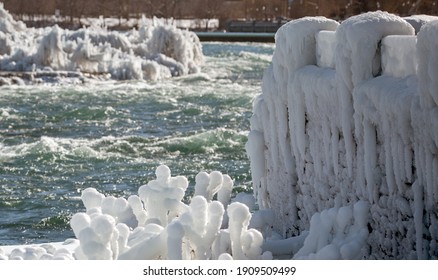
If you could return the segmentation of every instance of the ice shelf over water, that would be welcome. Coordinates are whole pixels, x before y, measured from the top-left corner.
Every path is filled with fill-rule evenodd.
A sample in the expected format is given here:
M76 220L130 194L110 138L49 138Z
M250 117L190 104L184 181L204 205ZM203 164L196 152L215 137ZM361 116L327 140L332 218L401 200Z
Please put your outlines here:
M341 210L353 206L368 214L367 219L359 222L366 232L356 231L356 237L364 238L364 245L357 242L340 249L329 247L313 257L331 258L402 259L438 259L438 52L438 22L436 17L416 16L404 19L394 15L378 11L351 17L340 24L325 18L303 18L284 25L276 34L276 46L271 65L264 74L263 93L255 100L247 149L251 162L254 190L260 209L271 209L275 217L274 228L285 237L298 235L317 224L323 227L334 220L339 227L352 212ZM362 245L360 257L345 253L343 249ZM322 234L312 240L311 247L328 238ZM296 257L309 252L302 248Z
M73 31L63 29L57 26L37 29L33 28L27 28L24 23L15 21L0 2L0 71L7 72L11 75L21 76L16 73L30 73L30 81L39 76L61 74L65 76L81 77L82 75L108 77L119 80L130 79L141 79L153 81L165 78L199 72L204 59L201 44L195 33L185 30L178 29L173 26L162 24L157 18L152 24L145 20L139 24L139 29L126 32L109 31L103 26L94 26ZM3 78L0 82L4 84L15 82Z

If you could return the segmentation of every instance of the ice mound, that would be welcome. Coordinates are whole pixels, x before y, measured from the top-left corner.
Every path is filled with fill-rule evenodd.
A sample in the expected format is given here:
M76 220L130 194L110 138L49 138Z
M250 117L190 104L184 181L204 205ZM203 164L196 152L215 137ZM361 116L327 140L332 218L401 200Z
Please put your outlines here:
M0 2L0 32L5 33L12 33L17 31L19 32L23 31L27 28L26 27L24 23L19 21L18 22L13 19L12 15L9 14L4 8L4 4Z
M169 168L163 164L156 169L156 178L139 188L138 195L132 195L127 199L120 197L106 196L93 188L88 188L82 191L81 198L86 210L72 216L70 223L76 238L68 240L63 244L48 244L28 246L0 247L0 259L20 260L67 259L83 260L142 259L176 260L181 259L211 260L215 259L266 260L276 258L291 258L296 254L297 258L315 258L315 253L317 258L360 258L367 232L368 207L364 202L359 202L352 206L328 210L314 216L310 229L310 234L306 232L299 236L283 240L279 234L272 231L273 213L269 210L254 210L255 198L252 194L240 193L232 198L233 181L229 176L216 171L209 173L203 172L197 173L195 186L197 194L187 204L182 201L189 184L184 176L172 176ZM327 246L332 254L327 253Z
M125 33L110 31L98 26L94 26L75 31L65 30L57 26L38 29L28 28L21 22L16 22L9 13L0 5L0 71L15 72L29 72L33 74L31 78L57 73L66 72L85 74L89 76L110 77L117 80L134 79L154 81L175 76L185 75L199 72L204 59L199 38L192 32L178 29L173 26L165 25L157 21L150 23L142 21L139 30L132 30Z

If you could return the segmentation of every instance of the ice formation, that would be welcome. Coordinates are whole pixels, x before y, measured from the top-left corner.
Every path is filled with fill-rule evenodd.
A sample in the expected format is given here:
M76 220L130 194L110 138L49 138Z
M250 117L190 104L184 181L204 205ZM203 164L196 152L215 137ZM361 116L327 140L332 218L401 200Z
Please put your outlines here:
M58 243L50 243L38 245L29 246L25 245L17 246L11 246L0 248L0 260L74 260L73 250L78 246L78 241L73 239L64 242Z
M254 102L251 130L246 148L251 161L254 189L260 209L271 209L275 215L274 227L283 237L298 236L310 231L303 247L296 253L295 258L316 258L425 259L438 257L438 220L437 216L438 194L438 113L438 67L436 50L438 46L438 22L435 17L418 16L405 19L379 11L351 17L340 24L324 18L303 18L284 25L276 34L276 47L271 65L264 75L263 92ZM312 229L319 228L319 233L327 232L341 215L350 220L351 211L344 207L361 207L360 230L351 228L343 242L337 242L337 233L313 235ZM355 245L343 243L346 239L356 240ZM349 247L348 255L342 250Z
M76 76L82 77L82 75L105 77L109 76L114 79L141 79L154 81L165 78L199 72L203 60L202 47L198 37L192 32L175 28L174 26L166 25L156 21L152 24L142 21L138 30L132 30L124 33L107 30L103 27L95 26L74 31L66 30L56 26L38 29L28 28L21 22L15 21L9 13L0 5L0 71L31 73L31 79L37 76L53 75Z
M253 228L248 228L252 216L249 207L242 203L231 201L233 182L229 176L216 171L210 173L200 172L196 177L196 186L198 194L192 197L189 205L182 202L188 187L188 179L182 176L172 176L169 167L162 165L156 168L156 178L139 188L138 195L132 195L127 199L120 197L106 196L93 188L88 188L82 191L81 198L86 211L73 215L70 224L76 237L73 247L56 249L46 245L15 248L6 252L0 249L0 259L76 259L80 260L103 259L210 259L258 259L267 258L273 254L262 251L263 237L261 232ZM224 216L229 222L224 223ZM198 191L201 186L202 192Z
M270 259L279 257L301 259L428 259L438 257L438 187L438 62L438 22L429 17L414 20L422 26L411 26L412 19L405 19L383 12L373 12L353 17L341 23L320 17L295 20L283 26L276 35L276 46L272 63L263 77L263 92L255 101L246 150L250 158L254 196L242 193L232 197L233 182L231 178L216 171L211 173L201 172L195 177L194 196L188 204L182 201L189 184L187 178L180 176L172 177L168 166L159 166L156 171L156 179L139 188L138 195L131 195L128 199L105 196L93 188L83 190L82 197L86 212L73 215L71 222L75 237L73 250L57 249L48 245L0 249L0 259ZM46 42L33 51L50 56L40 64L70 65L72 61L84 69L100 71L109 65L97 63L104 60L98 55L121 54L123 49L132 50L137 42L130 37L107 34L104 43L89 30L83 30L66 41L66 32L58 28L38 32ZM34 55L26 58L25 43L18 52L10 34L3 31L0 35L1 49L11 53L1 61L13 67L36 67ZM177 50L164 48L169 37L162 35L154 38L157 45L143 45L128 54L143 53L154 48L162 50L149 65L172 65L176 59L167 56ZM144 66L128 60L114 60L124 66L111 72L127 77ZM180 65L153 73L182 73L194 65L183 60ZM152 38L152 28L137 31L140 38ZM26 28L14 22L0 26L4 30ZM99 53L104 47L111 51Z
M304 246L299 249L294 255L294 259L343 259L348 260L357 259L361 259L364 253L364 245L369 232L367 227L369 207L367 202L359 201L353 206L345 206L338 209L332 208L313 215L310 221L310 233L305 237Z
M366 227L368 205L364 202L358 202L353 206L332 209L315 214L309 231L295 237L283 239L276 233L272 231L273 214L271 210L254 210L255 200L251 194L241 193L232 198L233 181L230 177L217 171L210 173L200 172L197 177L197 183L201 177L203 185L218 191L213 197L210 192L193 196L188 204L182 202L188 183L187 178L180 176L171 176L170 169L162 164L156 170L156 178L139 188L138 195L132 195L127 199L120 197L106 196L93 188L83 189L81 197L86 211L74 214L69 223L76 238L62 243L0 247L0 259L21 260L44 260L57 259L74 260L149 259L172 260L189 259L206 260L217 259L268 260L276 258L317 258L359 258L368 232Z

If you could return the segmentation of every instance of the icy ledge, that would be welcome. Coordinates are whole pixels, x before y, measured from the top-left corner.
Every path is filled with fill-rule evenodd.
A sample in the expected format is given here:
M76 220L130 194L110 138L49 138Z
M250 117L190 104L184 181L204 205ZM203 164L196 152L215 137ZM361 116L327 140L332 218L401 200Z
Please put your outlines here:
M121 197L105 196L93 188L84 189L81 197L87 212L74 214L70 223L76 237L65 242L27 246L0 247L0 259L25 260L75 259L79 260L94 259L157 259L161 260L194 259L200 260L211 259L229 259L254 260L280 258L344 258L353 259L361 256L361 251L367 235L368 204L360 201L354 205L326 211L314 215L309 232L287 239L282 239L272 231L272 214L270 210L251 211L256 204L252 194L240 193L232 200L233 180L228 176L216 171L210 173L200 172L196 177L195 194L188 204L182 202L188 185L187 178L182 176L172 177L168 167L163 165L156 168L156 179L140 187L137 195L132 195L126 199Z
M95 26L74 31L61 29L57 26L39 29L27 28L24 23L15 21L0 2L0 84L20 83L19 78L24 78L31 82L38 82L46 76L53 77L85 78L90 77L121 80L126 79L141 79L153 81L176 76L200 72L200 67L204 60L201 43L195 33L164 24L155 19L152 25L143 20L138 30L123 32L108 31L105 27ZM9 78L15 74L15 79Z
M416 17L405 19L380 11L352 17L340 24L325 18L303 18L284 25L276 34L276 46L271 65L264 74L263 93L255 100L247 149L250 157L254 191L261 209L272 209L275 219L274 228L285 237L299 235L317 223L325 223L332 207L342 208L360 201L368 203L370 212L366 221L367 235L361 258L372 259L433 259L438 257L438 65L438 22L435 17ZM324 257L340 255L328 248ZM410 22L416 24L417 35Z

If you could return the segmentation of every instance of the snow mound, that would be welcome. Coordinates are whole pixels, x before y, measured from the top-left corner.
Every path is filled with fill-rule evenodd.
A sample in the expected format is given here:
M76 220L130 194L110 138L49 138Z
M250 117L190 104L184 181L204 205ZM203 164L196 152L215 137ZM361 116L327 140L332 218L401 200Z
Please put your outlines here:
M436 213L438 202L438 154L436 149L438 141L437 88L438 67L436 50L438 46L438 21L430 17L414 17L421 27L412 27L410 18L406 20L394 15L379 11L352 17L339 24L320 17L295 20L283 26L276 35L276 47L272 61L263 78L262 93L254 102L251 127L246 148L250 159L254 191L260 208L273 211L275 229L284 237L298 238L319 223L328 223L325 228L317 227L321 233L331 226L335 210L363 201L369 205L370 213L365 224L369 234L353 231L369 250L361 252L363 259L433 259L437 257L438 223ZM330 234L323 241L312 237L311 229L308 242L295 257L305 258L312 254L312 258L343 258L342 245ZM354 258L359 255L353 254L348 256Z
M21 22L16 22L9 13L0 5L0 71L15 72L28 72L37 73L42 71L49 72L67 71L99 76L109 76L116 80L135 79L155 81L175 76L185 75L200 72L200 68L204 60L201 43L194 33L155 21L151 24L144 21L139 30L132 30L125 33L110 31L98 26L82 29L75 31L65 30L57 26L40 29L28 28Z

